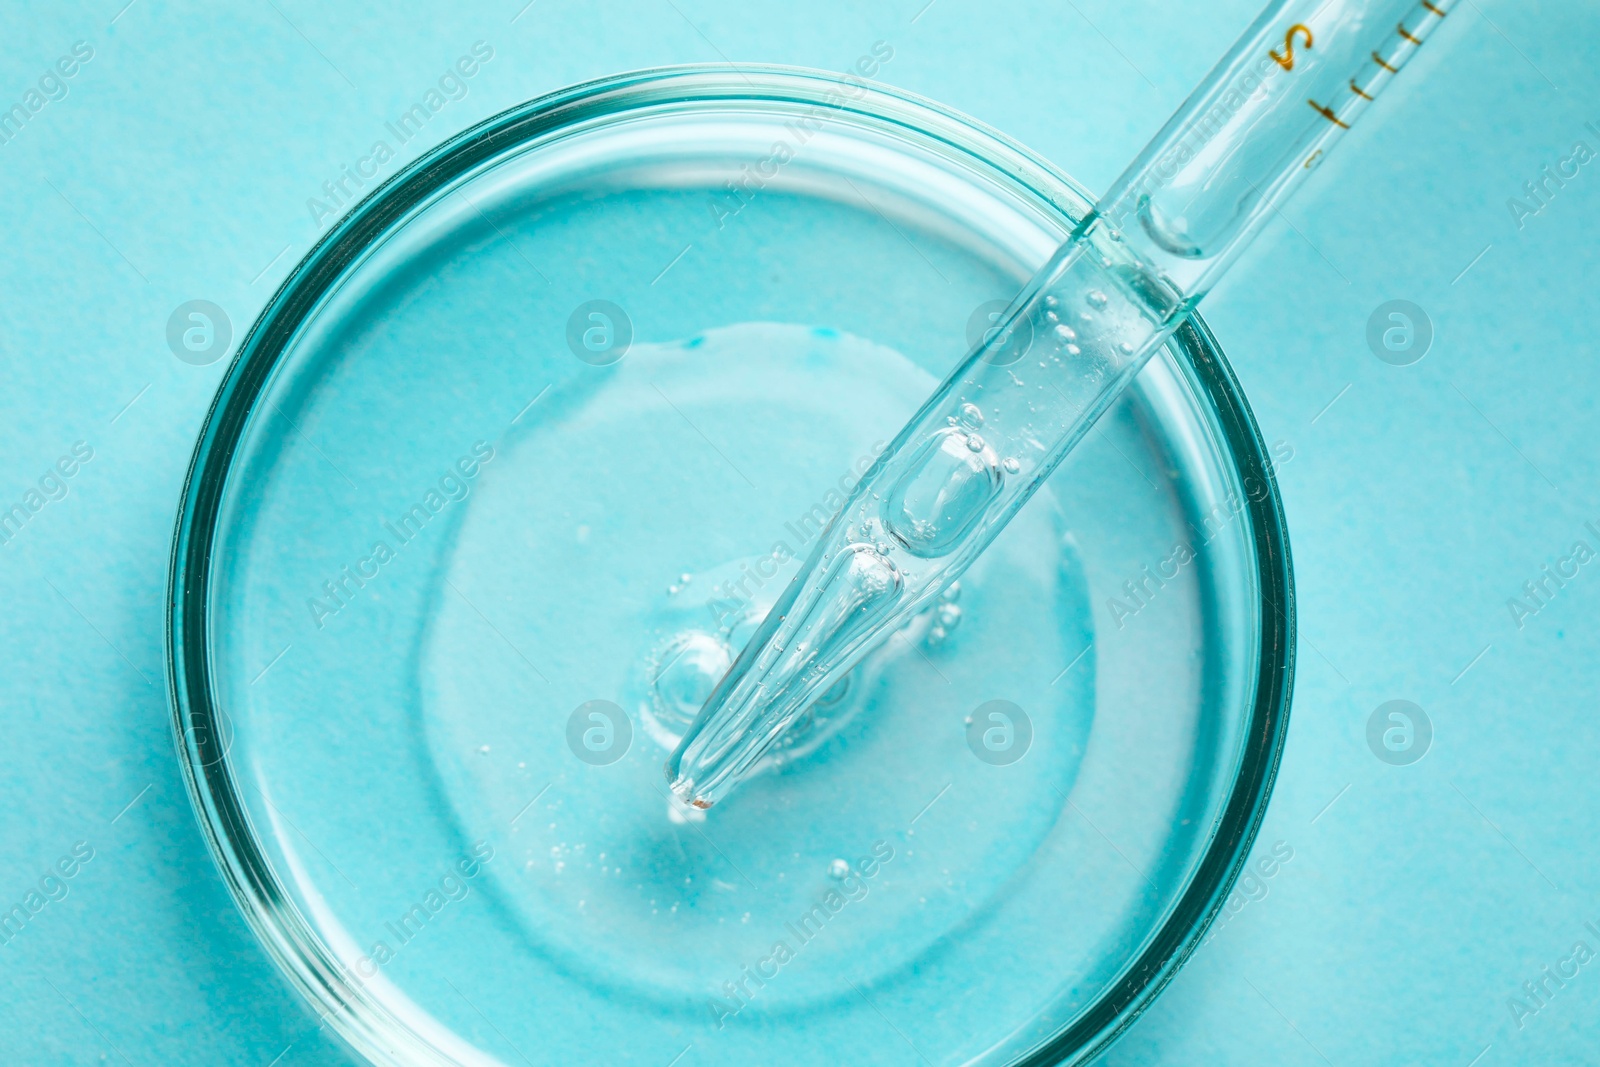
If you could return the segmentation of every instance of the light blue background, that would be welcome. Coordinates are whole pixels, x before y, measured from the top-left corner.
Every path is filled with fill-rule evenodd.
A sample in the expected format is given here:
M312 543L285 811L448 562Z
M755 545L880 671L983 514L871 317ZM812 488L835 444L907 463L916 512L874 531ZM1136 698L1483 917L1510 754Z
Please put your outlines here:
M1284 840L1295 855L1199 954L1107 1060L1113 1064L1556 1064L1600 1059L1600 962L1591 964L1518 1029L1505 1001L1583 938L1600 951L1600 867L1595 860L1600 563L1593 563L1519 630L1505 601L1599 523L1597 379L1590 323L1600 249L1600 161L1592 162L1519 231L1505 203L1581 138L1600 151L1600 12L1582 0L1469 0L1207 304L1207 316L1242 378L1266 437L1295 447L1281 474L1299 581L1302 652L1289 748L1258 851ZM194 438L224 364L187 366L167 351L164 323L179 302L204 297L229 310L237 337L318 233L305 203L477 39L496 55L397 161L502 108L579 79L665 62L759 60L844 69L880 38L896 49L881 78L974 114L1053 159L1095 191L1103 189L1255 13L1254 1L944 0L870 4L647 0L624 4L459 0L430 12L278 0L225 5L138 0L52 6L6 3L0 105L10 106L78 39L96 55L1 153L0 500L9 508L78 439L96 455L0 554L0 655L5 731L0 751L0 905L18 901L75 841L90 841L97 855L0 955L0 1060L33 1064L343 1064L348 1057L281 983L235 912L204 848L175 768L162 675L162 604L173 511ZM1421 304L1438 330L1431 353L1410 368L1380 363L1364 342L1368 314L1393 297ZM1436 726L1432 751L1409 768L1377 761L1364 740L1368 714L1393 697L1417 701Z

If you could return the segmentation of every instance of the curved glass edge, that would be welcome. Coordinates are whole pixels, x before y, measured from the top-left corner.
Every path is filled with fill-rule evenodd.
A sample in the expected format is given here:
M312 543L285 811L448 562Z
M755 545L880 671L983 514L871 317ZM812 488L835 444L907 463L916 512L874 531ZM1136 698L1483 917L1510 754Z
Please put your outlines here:
M1012 1067L1076 1067L1094 1060L1135 1023L1198 947L1248 861L1278 774L1289 721L1296 647L1296 623L1292 560L1278 486L1262 437L1239 384L1209 329L1194 315L1169 343L1187 359L1243 476L1260 478L1267 491L1242 496L1251 534L1260 588L1261 629L1254 706L1239 756L1239 769L1212 839L1187 888L1147 946L1097 1004L1057 1036Z
M688 66L645 69L570 86L490 117L436 146L370 192L311 249L280 285L242 341L209 408L184 482L169 564L166 668L176 749L196 818L233 898L271 957L293 986L358 1054L376 1064L454 1063L363 990L351 986L254 843L246 809L227 759L226 717L213 699L206 621L211 561L227 474L247 420L271 373L299 327L371 242L427 200L433 190L528 140L617 110L716 100L809 104L904 125L922 139L941 140L962 155L974 153L966 139L975 133L1006 152L983 160L1075 218L1092 203L1077 183L988 125L914 94L819 70L745 64L734 81L723 68ZM1213 838L1188 887L1144 951L1091 1009L1033 1053L1016 1062L1016 1067L1055 1067L1092 1061L1132 1024L1195 950L1247 861L1279 768L1292 690L1295 624L1292 567L1276 479L1243 393L1209 331L1195 318L1172 342L1192 366L1243 474L1259 477L1268 491L1246 501L1261 586L1262 634L1255 702L1237 777ZM948 134L930 126L930 117L951 123ZM1077 201L1063 204L1056 192L1065 188Z

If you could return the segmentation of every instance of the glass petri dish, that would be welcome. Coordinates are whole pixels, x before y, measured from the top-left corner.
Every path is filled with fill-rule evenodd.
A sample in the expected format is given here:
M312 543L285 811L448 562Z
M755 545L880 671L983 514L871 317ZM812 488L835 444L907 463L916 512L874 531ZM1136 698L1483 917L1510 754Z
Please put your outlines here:
M199 439L175 535L168 638L175 730L194 805L233 896L281 971L358 1053L375 1064L699 1063L1046 1064L1086 1062L1133 1020L1194 948L1246 857L1278 767L1293 668L1293 585L1273 462L1217 345L1201 323L1184 329L962 582L827 697L757 778L708 814L672 802L660 769L676 738L850 485L973 337L1091 207L1071 180L991 130L923 99L833 75L773 68L646 71L574 87L502 114L439 147L360 201L295 269L239 347ZM1049 362L1017 338L1019 388L1047 384Z

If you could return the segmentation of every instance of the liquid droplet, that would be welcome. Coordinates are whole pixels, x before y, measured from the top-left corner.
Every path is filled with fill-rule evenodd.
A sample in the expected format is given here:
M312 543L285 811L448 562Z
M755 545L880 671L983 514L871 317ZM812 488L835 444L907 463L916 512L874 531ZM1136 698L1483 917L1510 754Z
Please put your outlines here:
M706 818L705 811L686 804L674 794L668 799L667 810L668 820L675 824L684 825L704 822ZM616 874L621 874L621 868L618 866Z
M1003 462L1002 466L1006 473L1016 475L1020 469L1020 463L1015 457L1007 457Z
M1096 308L1102 308L1106 306L1108 302L1108 298L1104 292L1097 289L1092 289L1087 294L1086 299L1090 306Z

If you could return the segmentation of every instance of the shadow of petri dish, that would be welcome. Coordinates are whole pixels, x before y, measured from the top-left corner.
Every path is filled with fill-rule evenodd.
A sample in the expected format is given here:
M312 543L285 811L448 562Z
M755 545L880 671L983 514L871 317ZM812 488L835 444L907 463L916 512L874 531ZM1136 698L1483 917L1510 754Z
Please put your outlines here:
M239 347L199 441L176 533L168 628L175 726L199 820L240 908L283 973L358 1053L378 1065L589 1062L1055 1064L1090 1060L1142 1011L1195 947L1247 856L1271 787L1286 727L1293 658L1292 577L1273 464L1218 346L1200 322L1181 332L959 585L830 693L739 795L707 814L671 802L661 761L854 479L963 351L982 307L1010 297L1091 207L1070 179L994 132L925 100L811 71L687 68L641 72L575 87L492 118L419 159L356 206L297 267ZM1044 387L1050 370L1018 339L1011 368L1019 387Z

